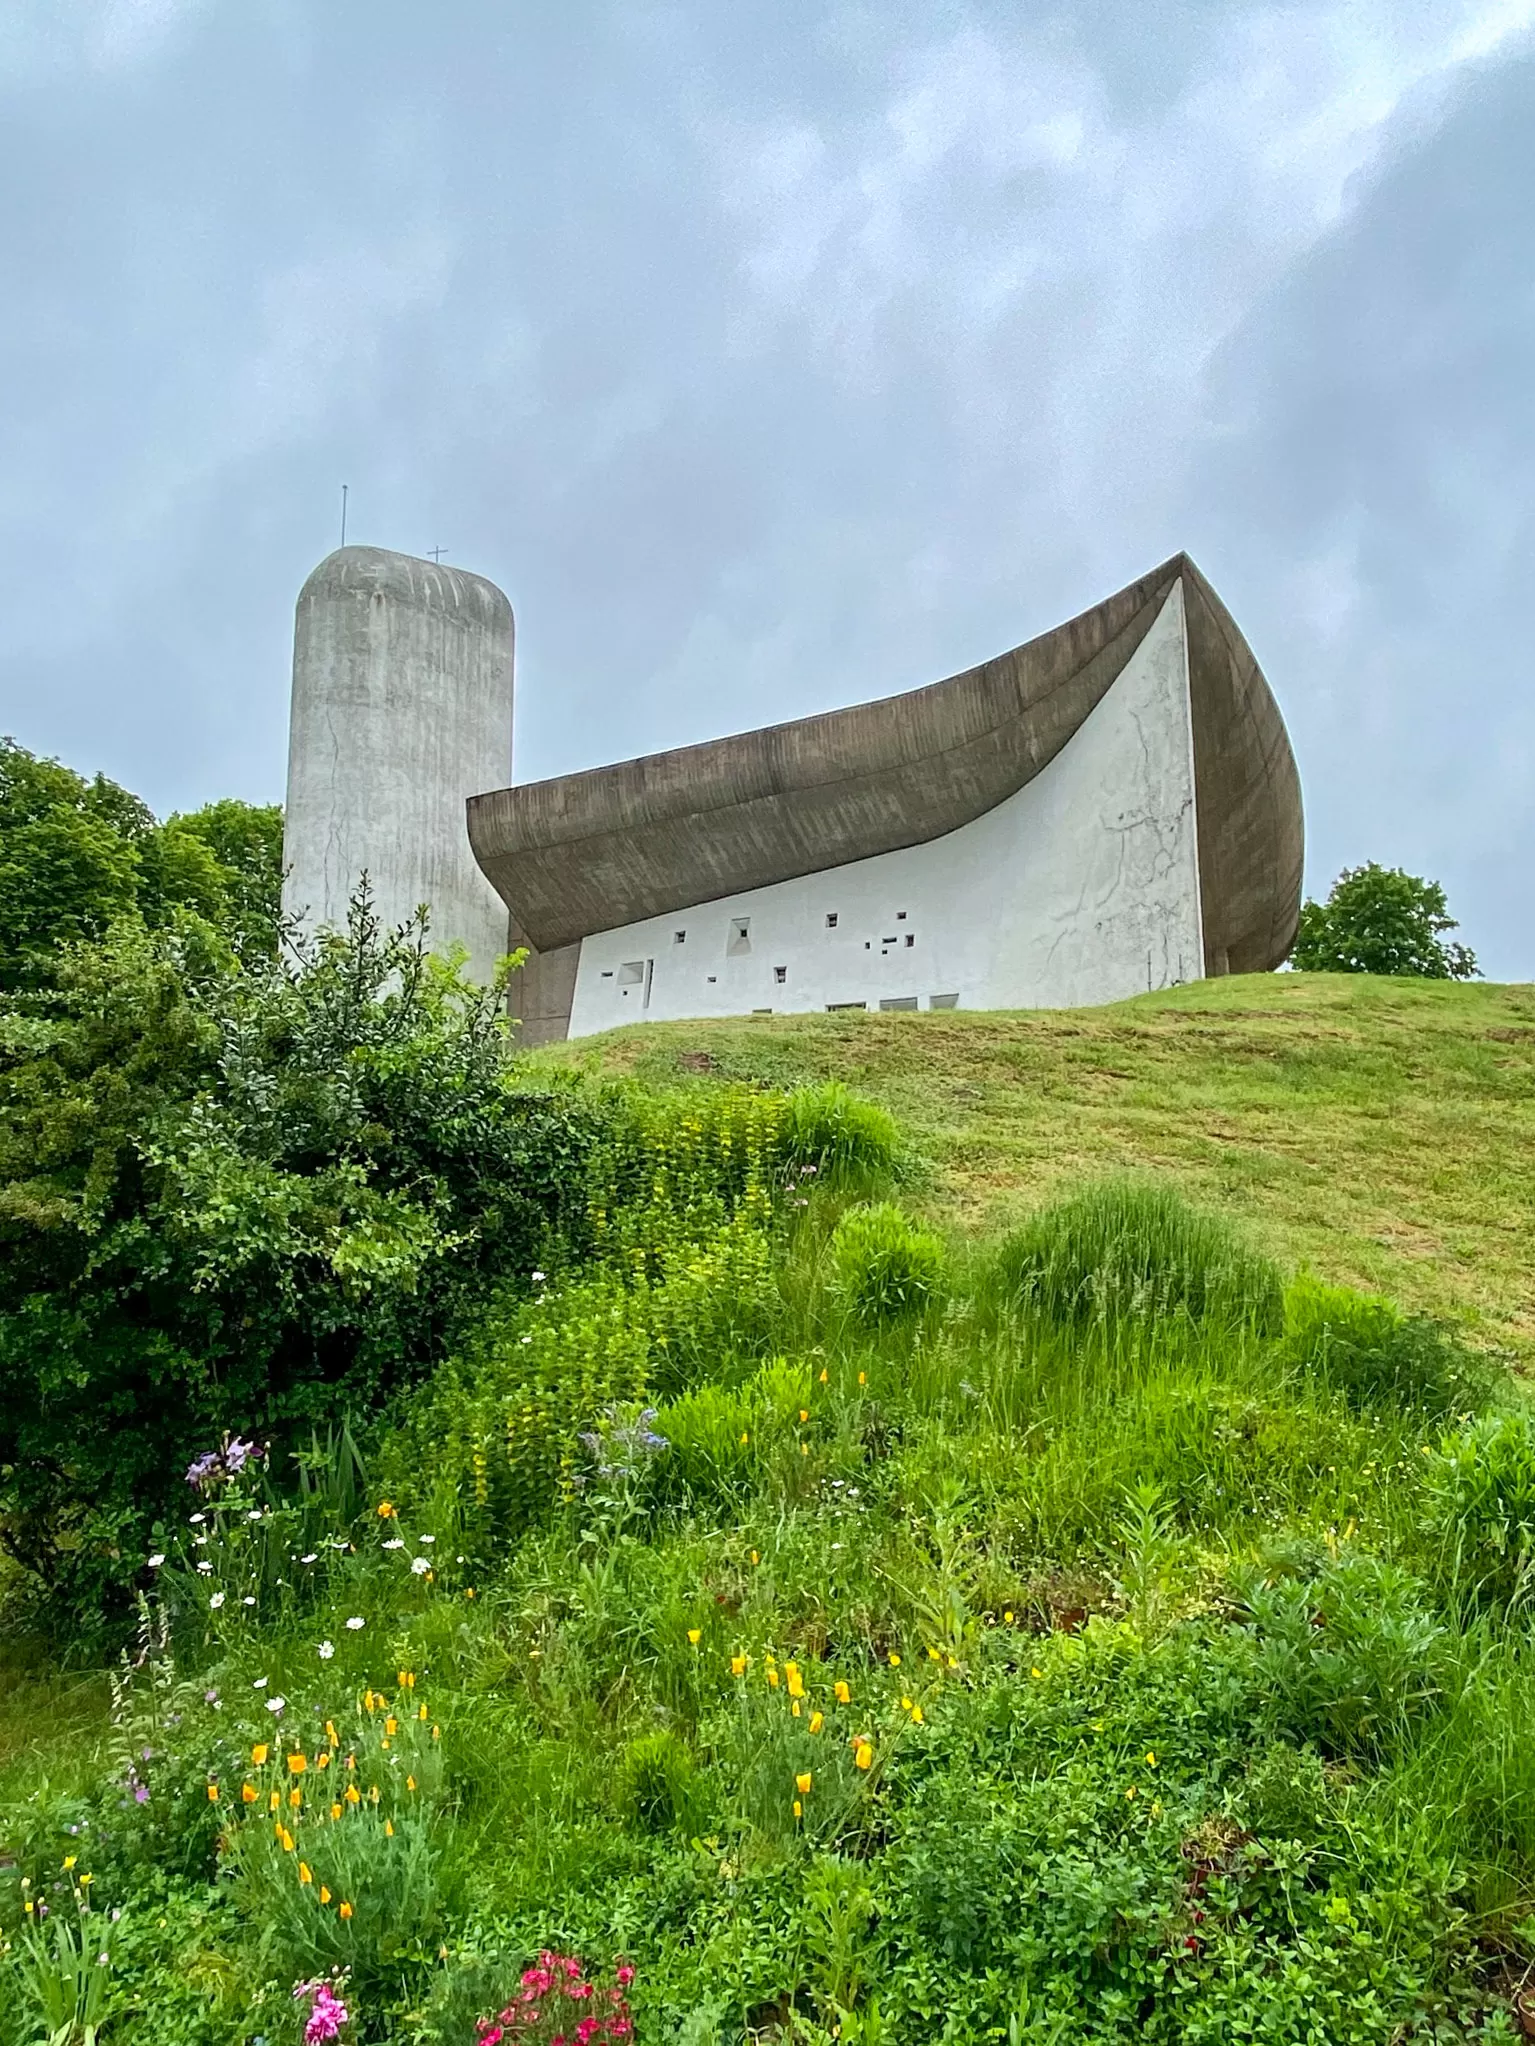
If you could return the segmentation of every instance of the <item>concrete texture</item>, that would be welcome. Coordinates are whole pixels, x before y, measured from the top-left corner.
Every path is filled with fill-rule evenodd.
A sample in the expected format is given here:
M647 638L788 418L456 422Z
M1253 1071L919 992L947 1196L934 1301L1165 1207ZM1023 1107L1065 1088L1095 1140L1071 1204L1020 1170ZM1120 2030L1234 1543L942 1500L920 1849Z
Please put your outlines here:
M567 1032L577 1037L630 1020L835 1008L1042 1007L1098 1004L1203 976L1203 956L1184 589L1180 578L1118 677L1065 745L1035 778L978 818L932 840L587 937L581 944ZM538 1017L523 1014L529 1034L545 1034L553 1000Z
M1012 651L948 680L879 702L521 788L497 789L469 801L469 832L477 860L504 897L534 954L513 997L531 1042L565 1035L576 976L568 949L591 935L935 840L987 814L1038 777L1084 724L1130 661L1176 584L1183 584L1196 796L1198 862L1205 972L1260 970L1280 963L1292 942L1300 905L1303 828L1298 775L1281 718L1256 661L1222 604L1186 555L1179 555L1083 614Z
M379 913L391 924L405 921L423 901L430 905L433 947L467 946L470 972L483 981L508 948L507 908L476 866L466 835L464 805L467 792L511 777L514 625L507 597L487 580L447 566L375 548L348 546L329 555L307 579L297 602L284 851L284 908L307 928L344 926L349 898L366 870Z

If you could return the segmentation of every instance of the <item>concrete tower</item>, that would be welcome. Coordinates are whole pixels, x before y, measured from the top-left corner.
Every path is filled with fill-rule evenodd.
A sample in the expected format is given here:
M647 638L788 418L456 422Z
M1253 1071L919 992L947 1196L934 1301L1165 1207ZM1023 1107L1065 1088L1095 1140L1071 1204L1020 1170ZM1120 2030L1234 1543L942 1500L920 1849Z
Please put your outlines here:
M466 834L466 799L511 779L514 639L513 615L506 595L484 578L421 559L372 547L348 546L330 554L309 576L297 601L284 848L284 909L306 928L344 927L349 898L366 869L379 912L388 923L402 923L422 901L431 905L433 946L467 945L470 973L485 981L508 946L507 909L477 865Z

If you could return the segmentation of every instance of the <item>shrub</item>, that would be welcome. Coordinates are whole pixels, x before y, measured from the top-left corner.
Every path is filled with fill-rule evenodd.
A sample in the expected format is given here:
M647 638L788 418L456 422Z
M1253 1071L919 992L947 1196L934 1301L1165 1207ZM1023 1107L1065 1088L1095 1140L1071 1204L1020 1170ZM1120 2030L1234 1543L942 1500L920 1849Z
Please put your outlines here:
M209 939L128 932L64 960L56 993L0 1007L0 1538L13 1557L82 1611L98 1610L138 1568L148 1521L169 1508L190 1462L228 1429L282 1441L343 1410L362 1416L437 1359L447 1330L492 1281L525 1276L560 1232L584 1227L583 1167L603 1126L601 1114L578 1094L529 1094L511 1086L501 1000L430 957L424 925L387 933L359 897L347 938L316 942L291 973L274 960L244 969Z
M1335 1558L1298 1551L1278 1553L1256 1574L1238 1573L1237 1588L1256 1649L1258 1673L1280 1730L1339 1754L1373 1756L1440 1697L1445 1629L1428 1608L1424 1585L1398 1566L1363 1553Z
M866 1326L883 1325L924 1310L940 1296L944 1282L945 1252L938 1237L916 1225L892 1204L885 1203L849 1210L839 1221L829 1244L835 1287L855 1318Z
M1528 1599L1531 1580L1531 1559L1535 1552L1535 1420L1523 1412L1491 1415L1444 1442L1427 1462L1425 1531L1435 1570L1447 1586L1482 1606L1505 1609Z
M1308 1841L1323 1829L1329 1805L1327 1777L1322 1761L1313 1749L1279 1741L1264 1749L1250 1765L1240 1795L1242 1814L1252 1830L1265 1838Z
M1223 1219L1194 1209L1173 1188L1127 1180L1109 1180L1042 1211L1002 1245L997 1266L1005 1290L1037 1312L1060 1323L1101 1322L1110 1326L1176 1316L1274 1335L1282 1328L1284 1296L1279 1271L1271 1260L1248 1245Z
M1380 1406L1419 1411L1439 1418L1478 1402L1485 1392L1485 1376L1474 1359L1450 1332L1426 1320L1407 1318L1387 1300L1324 1283L1304 1273L1291 1284L1285 1300L1285 1352L1293 1362L1334 1389L1357 1412Z

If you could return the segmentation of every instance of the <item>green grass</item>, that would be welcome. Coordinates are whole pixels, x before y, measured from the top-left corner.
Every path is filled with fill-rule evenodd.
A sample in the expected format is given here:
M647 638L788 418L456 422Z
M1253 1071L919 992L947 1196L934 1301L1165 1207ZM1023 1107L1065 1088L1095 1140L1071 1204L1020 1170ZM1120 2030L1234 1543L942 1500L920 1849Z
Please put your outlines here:
M789 1087L832 1075L892 1109L931 1174L914 1194L931 1215L970 1234L1000 1233L1061 1189L1122 1169L1170 1176L1190 1197L1242 1222L1287 1268L1309 1265L1324 1278L1385 1293L1411 1312L1447 1317L1526 1359L1535 1349L1535 988L1410 982L1358 976L1275 974L1207 982L1101 1009L1018 1013L844 1014L639 1026L531 1055L537 1063L679 1084L710 1064L720 1076Z

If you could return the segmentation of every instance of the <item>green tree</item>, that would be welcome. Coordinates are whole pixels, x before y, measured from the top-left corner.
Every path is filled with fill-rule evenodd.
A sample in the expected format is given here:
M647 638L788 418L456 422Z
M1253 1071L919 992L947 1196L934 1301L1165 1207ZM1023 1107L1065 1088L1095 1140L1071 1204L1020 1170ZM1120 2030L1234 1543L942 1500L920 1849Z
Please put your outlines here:
M137 1568L148 1522L179 1494L188 1461L232 1429L281 1441L347 1411L361 1418L440 1355L447 1331L492 1282L524 1280L558 1235L584 1217L585 1157L598 1119L581 1096L520 1091L511 1080L503 988L477 989L429 952L424 921L386 932L363 896L354 904L348 934L300 946L296 961L241 963L218 932L190 912L162 931L125 918L101 942L64 951L52 987L0 999L0 1543L82 1613L98 1605Z
M1297 970L1424 977L1435 979L1469 979L1479 973L1473 953L1459 942L1447 942L1444 934L1460 927L1449 914L1442 885L1371 863L1341 873L1325 904L1309 900L1303 906L1290 964Z
M101 938L120 918L139 918L152 927L168 927L182 910L191 910L221 931L242 955L275 951L279 918L282 824L281 808L224 800L159 824L143 801L103 776L88 780L56 761L37 757L9 738L0 739L0 989L36 988L52 979L62 946Z

